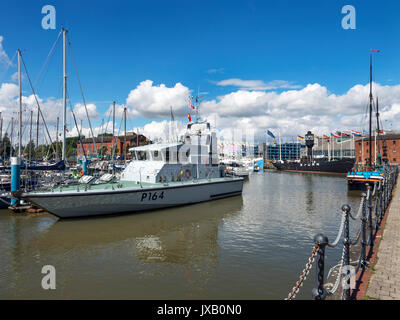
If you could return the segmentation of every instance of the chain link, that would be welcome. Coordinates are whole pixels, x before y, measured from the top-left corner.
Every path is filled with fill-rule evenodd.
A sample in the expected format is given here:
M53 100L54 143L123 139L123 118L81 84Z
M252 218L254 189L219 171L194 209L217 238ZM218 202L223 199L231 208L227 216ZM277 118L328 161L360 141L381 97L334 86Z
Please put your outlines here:
M319 249L319 245L315 243L313 250L307 263L300 276L299 275L299 280L297 281L295 286L292 289L285 300L293 300L296 296L296 295L299 291L307 277L311 269L317 253Z

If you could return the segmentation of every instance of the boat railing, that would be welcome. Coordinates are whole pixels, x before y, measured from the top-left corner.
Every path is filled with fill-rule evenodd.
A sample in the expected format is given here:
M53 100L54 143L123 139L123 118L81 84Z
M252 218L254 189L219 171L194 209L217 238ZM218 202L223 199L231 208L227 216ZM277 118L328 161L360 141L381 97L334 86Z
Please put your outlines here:
M329 242L328 237L322 233L317 234L314 238L314 246L305 268L301 274L296 284L289 293L286 299L291 300L295 298L310 271L315 260L317 260L316 265L316 286L312 291L312 297L316 300L322 300L329 296L333 295L339 289L339 285L342 284L341 300L347 300L354 299L358 291L356 283L360 284L362 275L369 263L368 261L371 256L378 232L381 228L381 224L384 218L391 200L394 187L396 186L399 169L396 165L385 172L383 181L374 182L374 187L367 185L367 192L362 193L359 208L356 215L351 213L351 207L345 203L341 208L342 215L338 233L334 242ZM327 246L333 248L337 247L343 234L343 245L341 259L338 264L329 269L327 277L325 279L325 250ZM358 244L361 237L361 246L359 257L356 261L350 261L350 249ZM357 225L357 231L351 239L350 234L350 219L354 220ZM336 268L339 268L334 284L324 282L326 281ZM360 277L356 280L357 273ZM367 247L369 247L369 251L367 254Z

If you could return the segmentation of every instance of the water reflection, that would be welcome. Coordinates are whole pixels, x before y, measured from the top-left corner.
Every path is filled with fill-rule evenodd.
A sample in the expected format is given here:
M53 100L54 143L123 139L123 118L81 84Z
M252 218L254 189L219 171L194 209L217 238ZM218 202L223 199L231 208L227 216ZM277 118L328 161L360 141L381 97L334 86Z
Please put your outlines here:
M347 201L354 207L360 196L348 194L344 178L338 177L266 171L252 176L244 185L243 196L140 214L72 220L59 220L49 215L28 216L15 216L6 211L0 211L0 298L74 299L202 299L277 299L285 296L303 268L312 247L313 236L320 231L330 236L336 235L340 216L340 206ZM47 264L55 265L57 272L57 290L50 292L41 289L41 268ZM330 250L326 262L331 265L340 259L340 252ZM313 283L312 275L303 288L304 297L308 299Z

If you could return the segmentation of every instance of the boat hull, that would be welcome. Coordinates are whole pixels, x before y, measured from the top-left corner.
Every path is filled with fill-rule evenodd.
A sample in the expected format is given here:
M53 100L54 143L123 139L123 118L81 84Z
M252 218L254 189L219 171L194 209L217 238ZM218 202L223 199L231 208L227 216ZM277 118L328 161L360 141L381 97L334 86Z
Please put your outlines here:
M321 160L316 160L311 163L305 162L286 162L282 163L278 162L274 163L274 165L278 170L285 171L307 172L316 173L326 173L345 174L349 172L353 168L354 164L354 159L350 158L346 159L342 159L333 161Z
M209 182L200 182L139 188L129 188L110 190L95 190L67 192L55 192L23 194L22 197L58 217L63 218L68 218L138 212L191 204L234 196L241 195L243 186L243 178L226 178L217 181Z

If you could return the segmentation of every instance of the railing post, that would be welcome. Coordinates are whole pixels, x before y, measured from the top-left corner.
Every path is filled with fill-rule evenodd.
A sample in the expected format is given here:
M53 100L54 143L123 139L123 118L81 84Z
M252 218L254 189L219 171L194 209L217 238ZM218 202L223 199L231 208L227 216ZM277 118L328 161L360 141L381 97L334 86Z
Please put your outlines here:
M342 210L345 214L344 233L343 245L344 245L343 265L345 266L349 266L350 264L350 245L349 224L349 216L351 208L349 205L346 204L342 206ZM350 289L345 289L344 292L344 296L345 300L349 300L350 298ZM348 283L350 286L350 280L349 278ZM350 269L349 271L348 269L347 274L350 273Z
M366 193L362 193L362 214L361 218L362 224L361 222L362 234L361 246L362 244L361 253L361 267L364 269L366 265L366 248L367 244L366 231L366 223L367 219L366 210L366 201L367 195Z
M326 246L329 242L327 237L320 233L315 236L314 239L315 244L319 245L319 248L317 252L316 273L317 274L316 281L316 288L313 288L312 295L314 300L325 300L327 293L324 287L324 268L325 250Z
M367 188L367 201L368 211L369 229L369 244L372 248L374 246L373 233L372 214L372 193L371 189L372 189L370 185L368 185Z
M383 203L383 183L381 180L379 183L379 190L378 188L379 194L379 204L378 202L379 210L379 217L380 221L382 221L384 214Z

